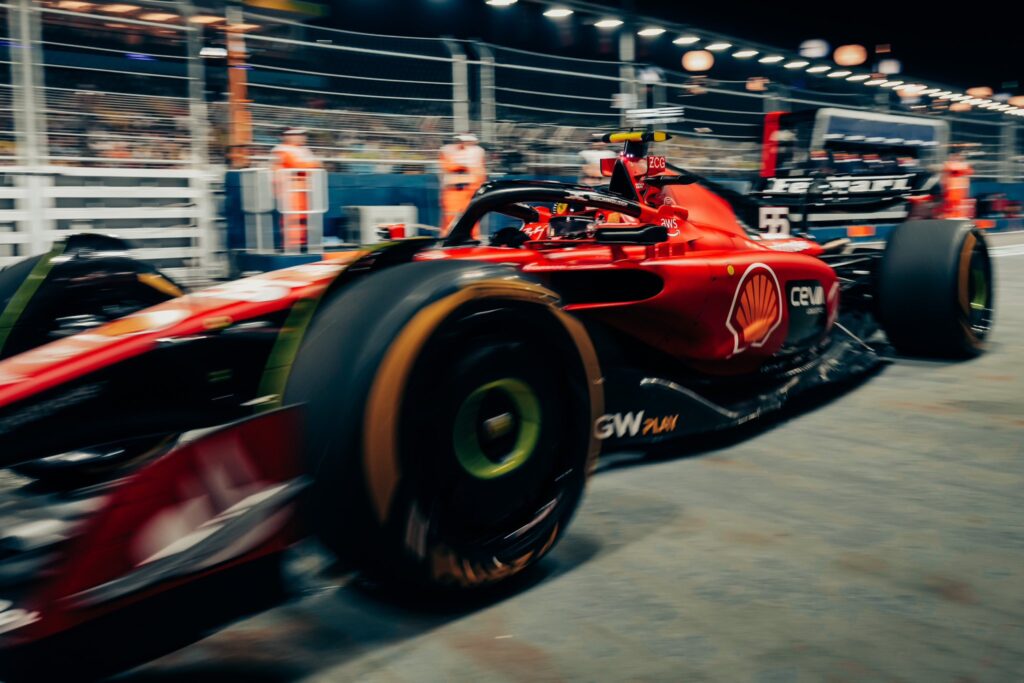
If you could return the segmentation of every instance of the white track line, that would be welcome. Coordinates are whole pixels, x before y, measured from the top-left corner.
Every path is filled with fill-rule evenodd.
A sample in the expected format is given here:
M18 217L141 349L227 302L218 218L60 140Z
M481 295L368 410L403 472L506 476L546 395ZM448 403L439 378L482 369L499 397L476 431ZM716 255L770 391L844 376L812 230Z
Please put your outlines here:
M1024 244L1019 244L1017 245L1009 245L991 248L989 250L991 255L995 258L1017 256L1024 256Z

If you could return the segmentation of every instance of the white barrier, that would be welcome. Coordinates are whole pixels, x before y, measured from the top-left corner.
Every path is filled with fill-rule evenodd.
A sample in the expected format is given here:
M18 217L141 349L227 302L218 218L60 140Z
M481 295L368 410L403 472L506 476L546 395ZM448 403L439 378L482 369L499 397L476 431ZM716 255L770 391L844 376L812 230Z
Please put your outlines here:
M45 250L55 242L77 232L99 232L123 238L132 244L134 257L153 262L173 277L184 280L203 280L219 275L214 259L218 249L211 230L212 216L208 178L201 172L188 170L42 167L30 171L16 167L0 168L0 267Z

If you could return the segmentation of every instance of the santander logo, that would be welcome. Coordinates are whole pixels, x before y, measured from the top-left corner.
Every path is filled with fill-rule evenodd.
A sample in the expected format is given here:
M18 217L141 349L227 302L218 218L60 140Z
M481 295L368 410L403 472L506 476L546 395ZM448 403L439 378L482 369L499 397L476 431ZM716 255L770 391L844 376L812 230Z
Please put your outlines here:
M726 321L726 326L734 336L734 349L731 355L735 355L751 347L757 348L762 347L782 321L783 309L781 290L777 277L770 267L762 263L754 263L749 266L740 278Z

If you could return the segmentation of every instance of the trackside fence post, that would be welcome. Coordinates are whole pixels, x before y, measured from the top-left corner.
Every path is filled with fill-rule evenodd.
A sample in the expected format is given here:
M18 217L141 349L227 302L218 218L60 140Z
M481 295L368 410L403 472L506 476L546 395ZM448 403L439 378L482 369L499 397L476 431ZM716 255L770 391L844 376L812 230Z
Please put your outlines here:
M1014 164L1014 153L1017 143L1016 138L1018 131L1016 122L1008 118L1001 125L1000 154L1000 159L998 176L1000 181L1009 183L1015 181Z
M496 136L496 104L495 81L495 61L494 54L487 46L480 44L475 45L480 58L479 80L480 114L481 138L485 143L494 144Z
M632 31L624 30L619 33L619 62L620 91L623 105L620 116L620 125L626 128L629 124L627 110L638 106L636 101L635 54L635 39Z
M40 253L49 246L46 239L47 225L44 217L45 187L50 180L41 174L47 147L45 112L41 99L42 75L37 54L41 38L41 22L38 10L31 0L18 0L11 8L10 22L11 28L11 67L17 155L24 172L19 179L24 192L20 208L25 212L21 230L27 233L26 251L31 254Z
M205 70L200 56L202 37L199 31L192 28L190 18L196 13L192 2L181 2L182 16L190 27L186 32L188 87L188 127L190 134L190 164L195 173L189 182L196 192L196 203L198 211L196 240L199 251L199 268L203 278L215 277L222 274L215 261L223 246L215 228L214 212L211 183L209 145L210 136L208 111L205 94Z
M468 65L466 55L462 49L455 41L445 40L445 44L451 53L452 65L452 107L453 125L455 132L468 132L470 128L470 114Z

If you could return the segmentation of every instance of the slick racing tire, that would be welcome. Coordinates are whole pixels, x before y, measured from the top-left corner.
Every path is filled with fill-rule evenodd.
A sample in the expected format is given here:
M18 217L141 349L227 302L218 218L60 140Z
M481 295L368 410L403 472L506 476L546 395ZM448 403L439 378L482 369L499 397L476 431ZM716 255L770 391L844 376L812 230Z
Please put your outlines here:
M468 589L496 583L532 565L553 547L567 526L579 502L598 449L590 427L602 408L599 371L592 345L579 322L558 309L553 293L508 268L475 263L440 261L399 265L356 281L323 302L293 363L284 402L305 404L304 460L312 482L307 508L310 523L323 542L340 557L376 577L441 589Z
M992 326L994 295L992 263L984 236L969 220L914 220L900 224L888 241L880 267L877 290L879 319L891 343L901 353L939 357L969 357L981 353Z

